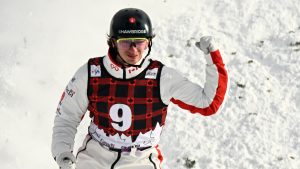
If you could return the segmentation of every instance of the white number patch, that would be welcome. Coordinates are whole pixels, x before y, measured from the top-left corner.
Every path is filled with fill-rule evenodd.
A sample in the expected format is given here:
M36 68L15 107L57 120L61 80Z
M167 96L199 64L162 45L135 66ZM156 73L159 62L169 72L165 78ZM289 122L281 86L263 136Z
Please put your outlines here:
M131 110L129 106L124 104L114 104L110 109L109 114L112 121L111 125L112 123L113 128L119 131L125 131L130 128L132 121L132 114Z

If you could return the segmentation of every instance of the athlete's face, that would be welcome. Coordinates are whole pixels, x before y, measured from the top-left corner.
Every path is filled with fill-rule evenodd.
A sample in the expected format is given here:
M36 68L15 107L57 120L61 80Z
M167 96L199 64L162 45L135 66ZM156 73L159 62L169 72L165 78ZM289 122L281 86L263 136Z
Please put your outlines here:
M134 65L136 64L142 59L145 49L147 49L149 43L148 39L144 38L119 38L121 39L117 39L116 42L117 47L120 57L126 62Z

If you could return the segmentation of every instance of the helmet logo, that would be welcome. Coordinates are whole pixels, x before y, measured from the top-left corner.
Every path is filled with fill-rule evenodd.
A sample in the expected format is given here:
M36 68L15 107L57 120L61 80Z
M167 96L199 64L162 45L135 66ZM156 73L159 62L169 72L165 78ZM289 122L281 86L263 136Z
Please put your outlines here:
M148 32L145 30L119 30L118 33L123 34L144 34Z
M129 22L133 24L134 23L136 22L136 18L132 17L130 17L129 20Z

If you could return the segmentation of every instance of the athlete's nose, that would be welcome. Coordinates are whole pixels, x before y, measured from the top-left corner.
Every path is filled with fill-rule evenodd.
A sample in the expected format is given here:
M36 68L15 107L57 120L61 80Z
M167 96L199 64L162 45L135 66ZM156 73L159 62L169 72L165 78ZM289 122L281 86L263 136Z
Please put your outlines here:
M133 42L131 42L130 47L134 46L135 48L136 46L137 45Z

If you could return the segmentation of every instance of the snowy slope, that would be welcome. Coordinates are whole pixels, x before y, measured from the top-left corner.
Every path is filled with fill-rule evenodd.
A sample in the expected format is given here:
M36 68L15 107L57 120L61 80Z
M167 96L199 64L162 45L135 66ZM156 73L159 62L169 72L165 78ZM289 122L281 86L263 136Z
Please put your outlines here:
M156 36L151 57L162 61L167 65L178 69L193 82L203 84L205 78L204 69L205 63L202 52L194 47L195 40L204 35L213 35L217 40L227 66L231 80L227 101L222 112L210 117L205 117L184 111L173 105L169 106L169 111L160 146L165 156L164 169L185 169L186 157L195 162L193 169L295 169L300 168L300 43L300 4L298 0L283 1L241 0L173 0L140 1L134 0L112 1L80 0L76 1L42 0L0 0L0 7L0 163L0 169L25 169L58 168L51 157L50 148L53 121L57 104L63 89L78 67L85 63L89 57L101 56L107 53L106 38L111 17L118 10L125 7L136 7L144 9L152 18ZM76 138L76 149L80 146L82 138L87 131L86 126L90 119L85 118Z

